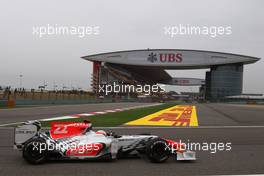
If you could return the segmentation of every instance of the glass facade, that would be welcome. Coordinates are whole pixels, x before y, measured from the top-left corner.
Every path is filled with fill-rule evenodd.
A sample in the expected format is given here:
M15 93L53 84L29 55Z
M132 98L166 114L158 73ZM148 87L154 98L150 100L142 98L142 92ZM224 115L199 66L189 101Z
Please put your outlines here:
M206 73L206 98L209 99L216 99L221 98L225 96L235 95L239 95L242 93L243 79L243 64L229 64L231 65L212 66L211 71Z

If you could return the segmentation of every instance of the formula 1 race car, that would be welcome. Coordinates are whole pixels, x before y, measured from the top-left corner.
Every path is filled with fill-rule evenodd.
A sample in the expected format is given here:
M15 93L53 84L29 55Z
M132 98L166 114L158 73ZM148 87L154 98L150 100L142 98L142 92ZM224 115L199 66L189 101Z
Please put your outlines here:
M176 157L177 160L196 160L195 152L182 149L181 144L171 140L163 139L157 136L148 134L132 135L118 135L111 132L106 133L104 130L92 131L92 125L89 121L79 122L52 122L50 131L41 130L41 124L37 121L31 121L19 126L15 129L15 143L14 147L22 151L25 160L32 164L39 164L49 160L56 160L79 159L83 160L87 159L92 160L97 160L101 159L106 160L113 160L125 157L145 156L152 162L161 163L166 161L171 155Z

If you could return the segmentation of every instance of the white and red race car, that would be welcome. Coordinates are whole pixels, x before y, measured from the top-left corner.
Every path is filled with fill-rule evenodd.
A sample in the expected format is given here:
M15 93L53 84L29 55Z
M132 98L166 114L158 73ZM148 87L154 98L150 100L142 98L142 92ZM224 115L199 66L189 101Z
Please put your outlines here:
M152 162L161 163L166 161L171 156L175 156L177 160L196 160L195 152L182 149L181 144L171 140L161 138L157 136L148 134L132 135L117 135L112 132L108 133L102 130L96 131L96 132L92 130L92 125L89 121L79 122L52 122L50 131L41 130L41 124L37 121L31 121L19 126L15 129L15 148L21 150L23 153L23 158L30 163L35 164L39 164L49 160L56 160L79 159L84 160L86 159L91 160L96 159L113 160L124 157L145 156Z

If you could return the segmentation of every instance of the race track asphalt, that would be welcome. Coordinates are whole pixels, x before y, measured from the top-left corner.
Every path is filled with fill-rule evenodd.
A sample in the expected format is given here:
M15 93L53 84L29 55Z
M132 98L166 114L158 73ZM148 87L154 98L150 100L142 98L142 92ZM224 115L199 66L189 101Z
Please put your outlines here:
M145 159L123 159L112 162L83 162L79 161L71 162L53 162L35 166L27 164L22 158L20 152L12 149L13 141L13 128L5 127L0 128L0 175L28 175L96 175L110 175L115 176L120 175L124 176L135 175L188 175L239 174L264 174L264 106L252 105L211 104L196 104L199 124L199 127L194 127L190 128L186 127L177 128L141 127L136 128L132 127L124 127L112 129L108 129L120 134L129 134L150 133L158 135L165 138L200 143L231 143L231 151L218 151L215 153L210 153L214 150L208 151L197 151L197 161L193 162L182 162L176 161L172 158L168 162L161 164L155 164L151 163ZM39 112L41 115L46 113Z

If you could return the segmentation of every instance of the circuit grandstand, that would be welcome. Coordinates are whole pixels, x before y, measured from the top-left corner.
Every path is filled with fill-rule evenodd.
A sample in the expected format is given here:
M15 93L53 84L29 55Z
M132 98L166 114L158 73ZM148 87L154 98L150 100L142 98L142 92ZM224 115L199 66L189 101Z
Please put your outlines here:
M129 84L162 84L186 86L201 86L200 91L206 99L218 99L227 96L242 95L243 79L243 68L245 64L251 64L256 62L261 58L236 54L218 52L197 50L167 49L148 49L146 50L138 50L120 51L84 56L82 58L93 62L92 87L94 91L98 93L99 84L113 84L113 82ZM165 70L188 69L205 69L207 68L211 69L205 73L205 79L193 78L179 78L171 77Z

